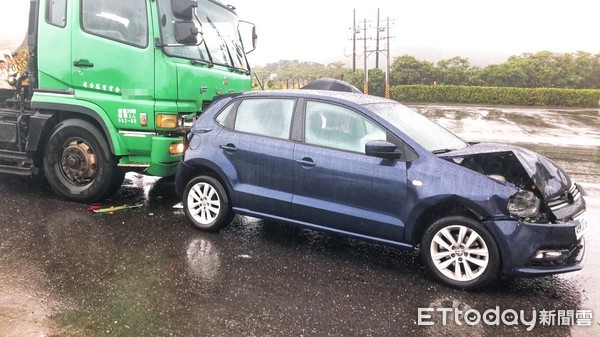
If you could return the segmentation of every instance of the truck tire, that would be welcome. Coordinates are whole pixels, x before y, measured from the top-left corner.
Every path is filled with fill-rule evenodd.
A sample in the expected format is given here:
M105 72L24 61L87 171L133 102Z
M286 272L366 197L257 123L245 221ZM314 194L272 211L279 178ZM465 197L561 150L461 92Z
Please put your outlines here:
M87 203L99 201L116 191L115 184L122 182L116 158L110 151L109 145L101 132L92 124L83 120L69 119L58 124L53 130L45 148L43 160L45 176L55 192L66 199L78 202Z

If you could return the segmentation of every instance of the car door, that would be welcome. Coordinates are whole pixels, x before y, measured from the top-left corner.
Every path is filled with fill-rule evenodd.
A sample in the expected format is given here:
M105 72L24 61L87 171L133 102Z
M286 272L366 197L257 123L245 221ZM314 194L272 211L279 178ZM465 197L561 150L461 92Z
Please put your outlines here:
M218 134L218 139L224 158L228 163L227 167L232 168L232 172L226 172L230 179L232 185L234 206L246 212L262 213L282 217L289 217L291 213L291 202L293 191L293 153L294 143L289 140L292 117L295 106L296 100L285 98L248 98L241 101L231 116L220 116L216 118L230 126Z
M387 140L388 136L386 130L356 111L338 105L316 101L307 101L304 120L304 142L296 145L294 153L294 194L292 204L292 211L295 219L308 223L363 235L398 241L402 240L404 225L400 217L406 198L406 163L396 160L389 160L365 155L365 144L374 140Z

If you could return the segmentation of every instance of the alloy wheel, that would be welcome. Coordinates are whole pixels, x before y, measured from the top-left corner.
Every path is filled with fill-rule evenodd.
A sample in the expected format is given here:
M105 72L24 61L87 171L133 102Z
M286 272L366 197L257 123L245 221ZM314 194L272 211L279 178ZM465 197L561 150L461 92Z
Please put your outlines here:
M200 182L193 186L188 194L187 206L191 217L200 224L207 225L215 221L219 215L221 210L221 202L217 190L211 185L205 182Z
M484 273L489 263L490 255L488 248L483 238L475 231L468 227L460 225L450 225L443 228L436 232L431 242L430 249L431 258L434 265L443 275L453 280L463 282L474 280Z

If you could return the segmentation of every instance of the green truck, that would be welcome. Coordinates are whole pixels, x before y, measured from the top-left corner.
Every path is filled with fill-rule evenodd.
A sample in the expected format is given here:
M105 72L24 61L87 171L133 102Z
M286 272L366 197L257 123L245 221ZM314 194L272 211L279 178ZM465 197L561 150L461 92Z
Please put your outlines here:
M217 95L251 90L251 78L246 53L254 49L256 40L254 25L239 20L233 7L211 0L20 0L11 3L11 9L5 9L0 18L0 173L23 175L44 175L56 193L69 200L88 203L100 200L116 192L121 185L126 171L137 171L156 176L167 176L173 174L184 150L183 137L190 120L208 106Z

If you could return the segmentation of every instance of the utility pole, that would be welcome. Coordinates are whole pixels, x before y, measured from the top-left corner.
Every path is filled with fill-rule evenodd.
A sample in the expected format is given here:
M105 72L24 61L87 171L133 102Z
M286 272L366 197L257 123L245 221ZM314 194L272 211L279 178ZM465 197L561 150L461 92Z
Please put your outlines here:
M378 69L379 67L379 54L380 48L379 50L380 30L380 10L378 7L377 13L377 17L376 36L376 49L375 53L376 57L376 64L375 68Z
M363 26L364 32L364 82L364 91L363 89L364 94L368 95L368 76L367 49L367 32L366 19L365 17Z
M386 21L380 20L380 9L378 9L377 16L377 25L373 25L367 26L367 22L372 23L365 18L364 18L361 23L356 24L356 9L354 9L353 18L353 24L352 31L353 51L352 55L353 59L353 73L356 73L356 57L357 59L356 47L357 41L363 40L363 55L364 83L363 93L369 94L369 67L368 58L370 54L375 53L376 57L375 67L379 70L379 53L386 53L387 58L386 62L385 85L385 96L389 98L389 88L390 60L391 56L390 45L390 39L394 37L390 35L390 22L394 21L388 17ZM382 40L387 38L387 43L385 49L381 49L380 40ZM376 47L368 46L367 40L376 40ZM369 35L375 27L376 31L376 37ZM387 30L386 37L381 36L385 29Z
M357 33L356 26L356 9L354 9L353 12L353 26L352 30L353 42L353 51L352 70L353 74L356 73L356 31Z
M386 80L385 87L385 98L390 98L390 83L389 79L390 69L390 59L391 55L390 48L390 27L389 23L390 21L388 16L387 18L386 28L387 34L387 58L386 71L385 82Z
M363 53L363 57L364 61L363 68L365 70L364 77L364 87L363 92L368 94L368 59L369 53L374 52L374 50L368 50L367 40L371 40L373 38L367 36L367 31L371 28L367 26L367 22L371 23L365 17L360 24L356 25L356 15L354 11L354 24L352 28L353 52L353 72L356 73L356 57L357 59L356 47L357 41L362 40L364 44ZM362 37L358 34L362 33Z

